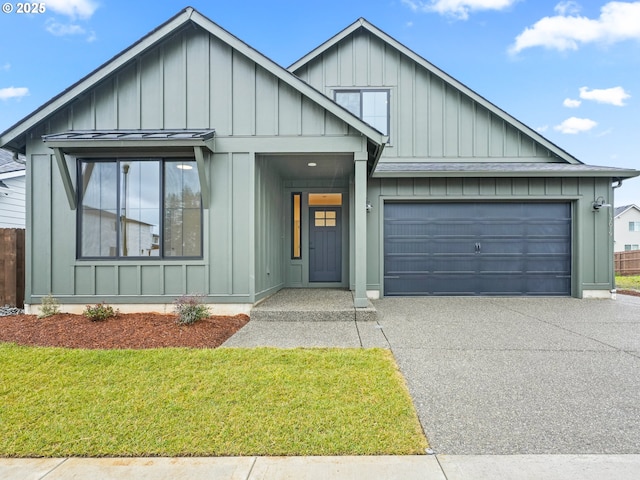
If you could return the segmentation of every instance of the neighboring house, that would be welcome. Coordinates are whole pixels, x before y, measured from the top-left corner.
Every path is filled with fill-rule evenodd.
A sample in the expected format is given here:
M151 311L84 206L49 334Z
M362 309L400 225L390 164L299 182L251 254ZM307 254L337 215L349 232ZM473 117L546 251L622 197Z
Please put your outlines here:
M25 228L25 160L23 156L18 156L16 161L13 153L4 149L0 149L0 228Z
M183 293L203 293L209 302L240 311L283 288L351 288L356 308L368 306L368 297L396 295L523 295L608 296L613 288L611 209L594 207L594 202L613 204L612 182L639 175L637 170L587 166L361 18L286 70L191 8L186 9L0 135L0 146L27 155L31 212L28 216L27 303L36 304L50 292L63 304L81 306L98 300L120 305L166 305ZM125 217L148 225L158 251L149 258L144 247L130 249ZM116 235L94 235L90 224L97 215Z
M618 252L634 250L640 250L640 208L635 205L625 205L627 206L616 207L614 213L614 251Z

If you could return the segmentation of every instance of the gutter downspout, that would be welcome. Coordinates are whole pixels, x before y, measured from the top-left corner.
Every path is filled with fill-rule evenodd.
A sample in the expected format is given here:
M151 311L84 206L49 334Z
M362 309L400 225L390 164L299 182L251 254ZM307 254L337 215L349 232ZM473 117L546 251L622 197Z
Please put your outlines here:
M611 298L615 300L617 297L617 290L615 282L615 255L614 251L615 249L614 244L615 240L614 233L614 209L612 208L610 213L609 222L610 234L613 238L610 242L611 247L610 256L612 260L612 283L613 287L610 292ZM617 185L612 185L611 188L612 195L611 196L611 203L614 204L614 190L622 186L623 180L620 178L614 178L613 180L617 182Z

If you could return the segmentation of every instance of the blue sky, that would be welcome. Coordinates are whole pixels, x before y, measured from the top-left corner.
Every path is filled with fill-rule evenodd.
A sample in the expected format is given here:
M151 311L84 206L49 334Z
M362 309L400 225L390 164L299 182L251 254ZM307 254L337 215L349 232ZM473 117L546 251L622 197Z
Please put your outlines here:
M115 0L51 0L43 2L42 13L17 13L18 2L1 2L3 11L11 9L11 13L0 13L0 132L13 124L186 7L191 6L273 60L286 67L362 16L367 20L585 163L621 167L640 168L640 1L452 0L326 0L322 2L283 1ZM616 192L616 205L631 203L640 204L640 179L633 179Z

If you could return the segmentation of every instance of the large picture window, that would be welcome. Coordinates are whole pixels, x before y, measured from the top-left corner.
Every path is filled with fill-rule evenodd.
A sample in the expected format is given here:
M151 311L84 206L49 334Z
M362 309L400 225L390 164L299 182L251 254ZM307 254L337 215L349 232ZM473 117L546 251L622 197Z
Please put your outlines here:
M340 105L385 135L389 135L389 90L339 90L335 92L335 101Z
M78 164L79 205L78 216L79 231L78 258L102 258L159 257L202 258L202 205L196 163L193 159L100 159L96 160L80 160Z

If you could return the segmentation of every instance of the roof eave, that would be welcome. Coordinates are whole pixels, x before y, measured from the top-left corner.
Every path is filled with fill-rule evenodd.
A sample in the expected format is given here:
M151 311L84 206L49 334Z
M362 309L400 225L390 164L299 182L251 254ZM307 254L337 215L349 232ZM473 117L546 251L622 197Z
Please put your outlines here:
M188 7L131 46L55 97L34 112L18 122L0 135L0 147L4 146L14 151L19 151L21 146L14 141L42 121L72 101L79 95L119 69L124 65L190 21L217 37L271 73L282 81L317 103L375 143L381 145L386 142L386 137L379 132L332 101L327 97L235 36L225 30L191 7Z
M537 178L554 177L587 177L610 178L618 180L624 180L635 177L640 176L640 171L634 170L618 169L620 170L584 171L536 171L532 170L526 171L489 171L485 170L443 171L374 171L371 176L374 178L429 178L458 178L469 177L478 178L499 177L503 178L508 177L514 178L531 177Z
M355 22L344 29L340 32L329 39L295 62L286 69L293 73L293 72L306 64L344 39L358 29L368 23L365 19L361 17Z
M24 169L20 169L22 170L14 170L2 172L0 172L0 180L6 180L14 178L22 177L26 175L26 170Z
M159 41L189 21L194 11L193 7L189 6L123 51L119 53L71 86L50 100L30 114L0 134L0 147L9 149L13 151L19 151L20 147L12 143L19 137L64 106L73 101L76 97L114 72L131 60L153 46Z

